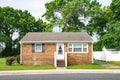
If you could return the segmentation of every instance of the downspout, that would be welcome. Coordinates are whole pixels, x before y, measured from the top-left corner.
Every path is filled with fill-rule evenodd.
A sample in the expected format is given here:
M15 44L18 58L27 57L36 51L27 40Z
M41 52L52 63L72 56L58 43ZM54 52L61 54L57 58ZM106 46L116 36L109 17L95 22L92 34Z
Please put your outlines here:
M93 55L94 57L93 50L93 41L92 43L92 63L94 63L94 58Z
M67 52L65 52L65 67L67 67Z

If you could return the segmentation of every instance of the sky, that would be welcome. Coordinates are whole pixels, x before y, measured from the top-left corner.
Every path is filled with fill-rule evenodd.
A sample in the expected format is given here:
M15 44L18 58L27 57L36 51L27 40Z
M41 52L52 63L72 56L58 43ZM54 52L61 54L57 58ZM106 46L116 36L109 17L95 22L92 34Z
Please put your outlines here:
M37 19L41 17L45 11L45 7L44 4L51 1L52 0L0 0L0 6L3 6L1 7L5 6L9 6L14 8L17 9L27 10Z
M0 5L1 7L5 6L9 6L14 8L17 9L28 10L36 19L41 18L41 17L45 12L46 9L45 8L44 4L53 0L0 0ZM105 5L109 5L111 2L111 0L98 0L100 3L101 4L104 6Z
M41 18L41 17L45 12L46 10L44 4L53 0L0 0L0 6L3 7L8 6L12 7L16 9L28 10L36 19ZM111 1L112 0L96 0L101 4L103 5L101 6L106 6L110 5ZM13 39L17 38L18 36L18 35L16 32L13 37ZM58 27L54 28L54 31L58 32L60 30L57 28ZM94 41L97 41L96 36L93 37Z

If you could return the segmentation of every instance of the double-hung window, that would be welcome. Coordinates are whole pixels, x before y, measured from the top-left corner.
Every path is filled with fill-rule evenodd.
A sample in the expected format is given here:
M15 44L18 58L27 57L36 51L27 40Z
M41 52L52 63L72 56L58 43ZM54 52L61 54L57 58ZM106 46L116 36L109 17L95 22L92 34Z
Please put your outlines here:
M42 43L34 43L36 44L32 44L32 52L44 52L45 51L44 48L44 44Z
M82 53L87 53L88 51L88 43L69 43L68 46L68 52L72 52L75 53L73 52Z
M42 52L42 44L35 44L35 52Z
M82 52L82 44L73 44L73 52Z
M83 43L83 52L87 52L87 48L88 49L87 43Z
M68 44L69 48L68 46L68 51L71 52L72 52L72 49L73 45L72 44Z

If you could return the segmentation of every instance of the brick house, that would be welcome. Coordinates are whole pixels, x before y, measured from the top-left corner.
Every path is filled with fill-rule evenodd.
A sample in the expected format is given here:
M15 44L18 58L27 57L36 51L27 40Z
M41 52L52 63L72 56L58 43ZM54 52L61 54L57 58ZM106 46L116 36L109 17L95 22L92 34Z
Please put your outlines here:
M30 32L26 34L20 42L21 48L20 60L21 64L26 65L54 65L55 67L60 66L65 66L73 64L92 64L93 60L92 53L93 49L92 44L92 40L90 36L85 32Z

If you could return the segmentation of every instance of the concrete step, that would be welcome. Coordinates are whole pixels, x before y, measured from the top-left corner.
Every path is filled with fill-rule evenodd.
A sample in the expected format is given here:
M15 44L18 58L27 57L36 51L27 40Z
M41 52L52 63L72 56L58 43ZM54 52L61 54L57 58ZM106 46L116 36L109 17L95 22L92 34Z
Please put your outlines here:
M63 60L57 60L57 67L65 67L65 61Z

